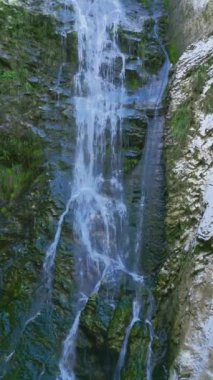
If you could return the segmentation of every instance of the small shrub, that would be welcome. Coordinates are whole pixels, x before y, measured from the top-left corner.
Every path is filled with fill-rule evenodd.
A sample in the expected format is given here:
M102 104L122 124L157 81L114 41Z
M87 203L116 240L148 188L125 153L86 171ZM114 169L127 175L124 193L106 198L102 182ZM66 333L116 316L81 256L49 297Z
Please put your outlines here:
M192 114L191 107L188 105L182 105L178 107L178 108L175 112L172 119L171 124L172 135L176 142L179 143L183 143L186 137L186 134L187 130L190 126L192 119Z
M178 159L181 155L184 147L185 147L187 140L187 131L192 123L193 122L192 111L190 105L181 104L178 108L174 113L172 119L169 124L174 144L171 147L173 154L172 152L172 157L176 159Z

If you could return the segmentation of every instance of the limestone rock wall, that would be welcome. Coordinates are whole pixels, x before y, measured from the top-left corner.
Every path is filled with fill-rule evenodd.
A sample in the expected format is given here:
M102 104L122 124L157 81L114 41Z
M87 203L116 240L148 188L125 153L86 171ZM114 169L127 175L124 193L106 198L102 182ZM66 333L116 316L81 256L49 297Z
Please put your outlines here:
M208 380L213 379L213 305L212 301L213 297L213 192L213 39L210 35L213 27L211 14L213 7L213 2L206 0L195 1L189 0L180 1L172 0L170 4L171 17L170 22L170 28L173 33L172 38L182 51L192 42L178 60L170 83L169 108L167 118L166 146L167 188L168 192L166 225L168 258L160 272L158 280L159 309L158 318L167 323L169 334L169 380Z

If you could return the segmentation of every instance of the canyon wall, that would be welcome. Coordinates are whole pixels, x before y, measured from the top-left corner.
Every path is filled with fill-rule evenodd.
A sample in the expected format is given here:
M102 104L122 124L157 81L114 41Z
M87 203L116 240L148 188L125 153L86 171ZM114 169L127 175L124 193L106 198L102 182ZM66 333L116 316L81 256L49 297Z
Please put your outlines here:
M166 142L167 198L167 209L166 226L168 258L160 272L158 280L159 308L158 317L167 324L170 337L168 346L169 380L185 379L202 380L209 380L213 378L213 314L212 295L213 291L212 280L213 264L212 260L213 244L213 157L212 151L213 143L213 38L212 34L213 1L180 1L172 0L169 5L169 11L170 49L183 53L175 65L170 83L169 94L169 105L167 117Z

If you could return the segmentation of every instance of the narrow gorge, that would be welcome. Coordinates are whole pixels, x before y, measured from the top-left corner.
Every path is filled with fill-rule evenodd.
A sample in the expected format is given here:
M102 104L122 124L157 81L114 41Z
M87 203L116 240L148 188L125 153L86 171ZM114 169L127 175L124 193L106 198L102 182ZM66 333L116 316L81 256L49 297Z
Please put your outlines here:
M0 380L213 380L213 352L212 268L213 236L213 134L213 4L211 0L16 0L0 0L0 253Z

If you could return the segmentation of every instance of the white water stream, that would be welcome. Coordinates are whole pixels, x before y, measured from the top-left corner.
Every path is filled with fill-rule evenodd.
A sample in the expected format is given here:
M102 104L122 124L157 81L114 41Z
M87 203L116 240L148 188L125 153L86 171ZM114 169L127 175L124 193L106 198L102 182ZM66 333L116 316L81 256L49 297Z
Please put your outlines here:
M115 272L120 271L128 272L123 263L124 252L126 245L125 239L117 239L125 231L126 217L126 207L123 201L123 191L121 179L121 171L119 146L122 132L121 115L125 61L124 57L119 50L116 39L122 8L119 0L96 1L78 0L72 0L76 16L76 30L78 34L78 46L79 70L75 78L75 112L77 131L76 153L71 195L67 203L66 208L60 218L54 240L47 252L44 264L44 269L49 275L48 281L51 287L52 269L63 222L71 207L73 208L74 220L74 229L76 237L76 270L78 274L77 287L79 294L85 294L83 303L79 301L76 308L76 316L69 333L64 343L62 355L59 365L60 373L58 379L65 380L74 380L75 342L78 331L81 313L85 306L89 296L98 291L102 281L107 281L107 276L111 281ZM114 67L118 58L122 63L118 87L113 83L114 75ZM106 154L111 155L106 168Z
M139 299L135 299L133 302L132 318L130 323L128 327L127 328L125 336L120 353L114 376L114 380L120 380L120 374L125 362L127 347L129 338L132 328L136 322L140 320L139 316L140 314L141 307L141 303L137 300Z
M69 0L75 11L75 27L78 37L78 49L79 69L75 77L75 95L74 99L77 134L74 174L71 186L71 192L64 211L59 219L54 239L47 251L43 267L47 288L51 292L54 263L58 245L64 221L71 209L73 214L73 225L76 242L75 264L77 292L79 296L75 309L76 314L68 335L64 342L59 368L58 380L76 380L74 370L75 362L75 347L80 321L81 314L90 296L98 291L102 282L109 282L121 272L130 275L136 282L143 283L143 277L137 274L137 267L136 272L128 270L125 265L125 258L128 241L126 230L127 212L123 197L122 168L120 155L122 132L122 109L124 101L125 92L123 83L125 75L125 55L121 53L117 43L117 32L121 19L125 14L120 0ZM133 308L132 319L127 329L114 375L115 380L119 380L121 370L124 365L128 341L132 327L139 318L141 306L138 300L133 300ZM151 316L147 321L150 332L150 343L148 348L147 367L147 379L151 380L151 361L153 334ZM164 84L157 88L156 95L156 108L160 103L164 89ZM147 152L152 145L156 150L157 142L157 137L152 133L153 140L148 137ZM116 85L114 81L117 62L121 61L119 77ZM138 255L142 245L138 234L136 249ZM142 189L141 207L143 208L145 200L144 189ZM139 228L141 232L143 221L143 214L140 218ZM147 180L144 174L143 183ZM148 154L145 158L145 168Z
M141 187L141 198L138 206L138 216L132 265L127 265L129 257L128 214L124 195L122 157L122 122L128 101L124 84L125 80L126 62L131 57L121 52L118 42L118 31L120 24L130 32L141 32L144 17L139 15L137 0L60 0L64 7L63 20L61 19L61 33L66 42L66 34L69 30L70 21L66 24L66 10L74 14L75 24L74 28L78 38L78 71L75 77L75 92L73 101L77 134L73 175L70 185L70 192L63 211L59 217L54 238L46 252L43 267L41 285L21 330L14 341L11 351L5 358L7 366L14 357L19 340L28 326L40 316L44 303L51 300L55 261L64 223L72 214L74 237L74 284L77 296L72 315L71 326L63 344L57 380L75 380L76 343L82 314L90 297L99 292L103 283L109 290L111 284L118 283L123 274L135 283L132 310L132 318L126 329L113 380L120 380L122 368L124 367L130 334L135 323L140 320L141 303L135 295L144 285L144 277L140 275L139 260L144 242L142 234L145 216L144 212L147 200L146 196L152 186L155 173L150 171L150 165L157 167L161 153L158 147L163 131L163 120L158 117L158 108L160 107L167 80L169 62L163 45L161 45L166 57L166 61L158 77L144 87L144 98L151 98L152 106L155 110L154 117L149 124L144 152ZM148 327L150 339L147 352L146 375L147 380L152 380L152 364L154 332L152 324L152 309L149 309L145 321ZM56 107L60 107L60 85L67 62L65 55L59 68L55 89L57 100ZM54 1L48 0L44 2L44 13L52 14L57 7ZM133 7L128 18L125 6ZM45 378L45 364L39 378ZM142 62L138 57L138 66ZM149 105L143 104L145 110Z

